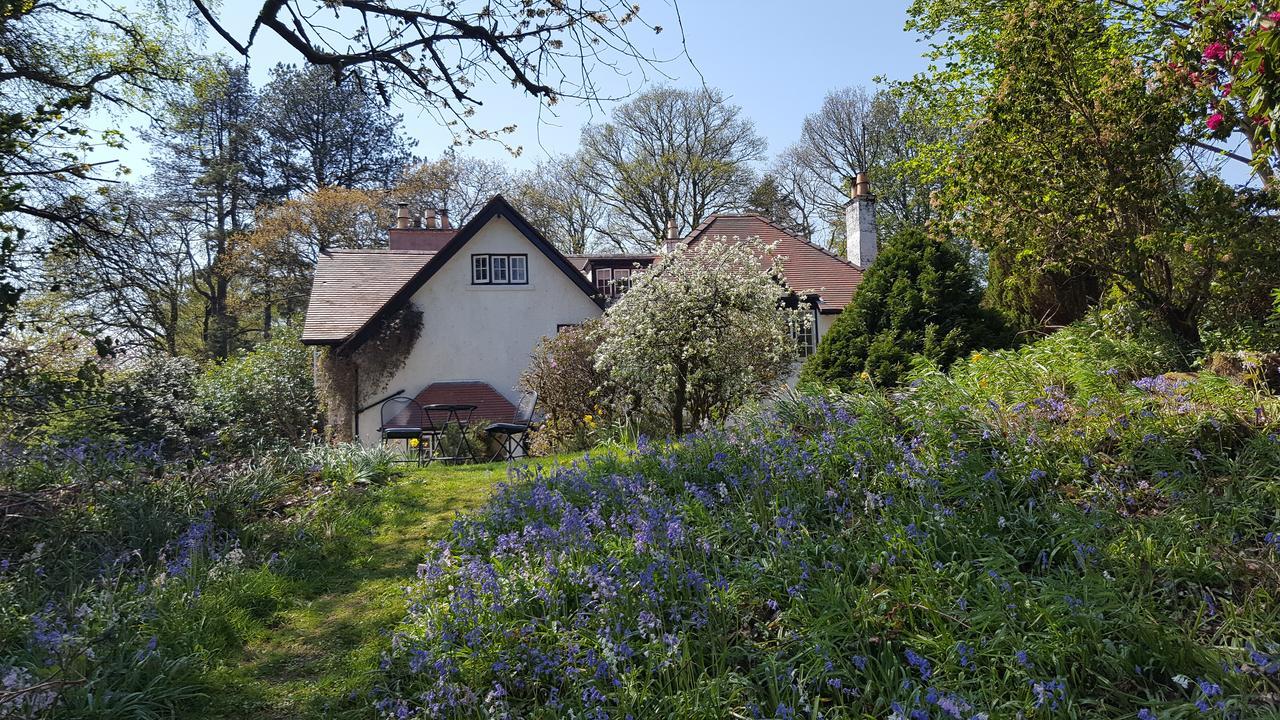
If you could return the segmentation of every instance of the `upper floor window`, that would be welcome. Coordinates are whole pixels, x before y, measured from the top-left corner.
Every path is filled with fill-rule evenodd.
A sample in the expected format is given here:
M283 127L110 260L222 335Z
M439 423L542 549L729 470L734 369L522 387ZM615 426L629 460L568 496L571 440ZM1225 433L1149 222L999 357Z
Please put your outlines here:
M596 287L602 296L608 299L615 299L619 297L630 289L633 270L629 268L597 268L593 272Z
M472 284L485 285L523 285L528 283L527 254L472 254Z

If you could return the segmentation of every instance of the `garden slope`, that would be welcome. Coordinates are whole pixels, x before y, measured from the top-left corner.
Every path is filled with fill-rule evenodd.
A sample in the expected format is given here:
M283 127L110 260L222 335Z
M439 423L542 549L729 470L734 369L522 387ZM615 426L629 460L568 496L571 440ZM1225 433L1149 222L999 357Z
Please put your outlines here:
M532 473L503 490L476 516L459 522L421 568L380 684L379 711L392 717L867 717L922 718L1083 717L1275 717L1280 689L1280 569L1277 564L1280 446L1276 399L1215 375L1158 375L1171 362L1159 348L1078 327L1023 349L962 362L949 376L923 371L910 389L891 397L866 386L856 395L793 399L734 430L638 450L629 460L598 460L552 474Z

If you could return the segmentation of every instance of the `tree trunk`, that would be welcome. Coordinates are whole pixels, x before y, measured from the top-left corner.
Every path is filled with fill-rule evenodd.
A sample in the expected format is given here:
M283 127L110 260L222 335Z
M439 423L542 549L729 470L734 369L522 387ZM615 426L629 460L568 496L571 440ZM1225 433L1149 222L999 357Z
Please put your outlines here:
M176 298L170 298L168 310L168 321L165 328L165 337L166 349L169 355L175 357L177 356L177 334L180 310L178 302Z
M672 411L673 432L676 438L682 437L684 433L684 414L687 403L686 364L682 361L676 365L677 373L676 384L674 391L674 401Z
M273 311L271 303L269 302L264 304L263 311L263 316L262 320L263 324L263 340L270 340L271 336L271 329L273 317L272 312Z

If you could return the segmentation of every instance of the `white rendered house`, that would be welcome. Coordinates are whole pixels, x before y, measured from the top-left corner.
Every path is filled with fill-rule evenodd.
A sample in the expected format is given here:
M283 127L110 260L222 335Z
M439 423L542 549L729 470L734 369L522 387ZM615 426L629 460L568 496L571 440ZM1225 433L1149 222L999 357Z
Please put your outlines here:
M463 403L477 406L472 420L508 421L518 401L517 381L539 339L599 315L629 286L631 275L645 271L659 256L654 254L564 256L501 196L495 196L460 229L449 228L447 215L432 212L414 225L403 205L385 249L323 251L317 264L302 339L308 345L329 347L329 359L338 358L346 369L341 381L322 389L328 407L342 406L341 413L330 412L331 430L338 439L355 438L368 445L379 441L380 402L390 396L415 398L420 404ZM847 211L850 261L816 246L756 214L719 214L708 218L683 239L672 228L664 242L666 252L714 237L759 237L782 258L788 285L814 310L814 332L800 340L800 356L808 355L851 299L876 249L873 199L862 176L854 185ZM388 358L378 355L385 332L407 313L420 320L420 329Z

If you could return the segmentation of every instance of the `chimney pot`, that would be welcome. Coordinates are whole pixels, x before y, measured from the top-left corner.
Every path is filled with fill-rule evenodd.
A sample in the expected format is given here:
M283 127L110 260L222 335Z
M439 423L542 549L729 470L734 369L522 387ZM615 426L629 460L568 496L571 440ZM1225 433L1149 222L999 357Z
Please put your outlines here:
M436 211L433 209L428 209L424 211L423 218L423 227L426 229L434 229L436 226Z
M408 229L411 221L407 203L403 202L397 204L396 225L395 225L397 229Z
M451 229L449 217L447 208L439 208L440 229Z
M856 176L853 188L853 198L867 197L871 196L869 178L865 172L859 172Z
M679 245L680 240L678 227L675 219L672 218L667 221L666 231L663 244L663 248L664 252L669 253L675 252Z

